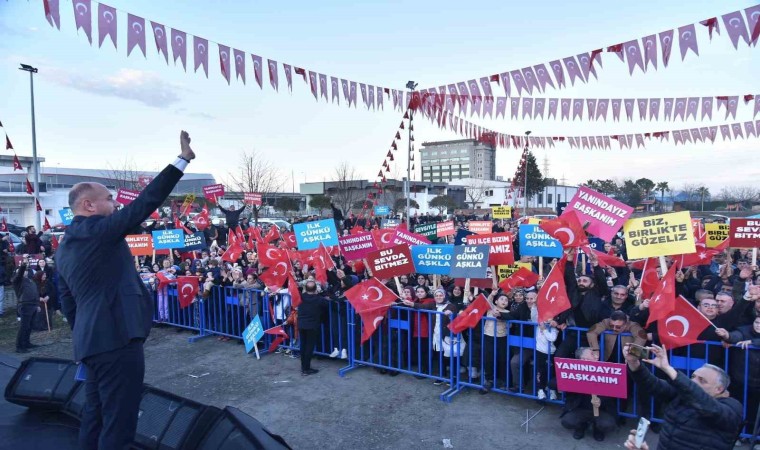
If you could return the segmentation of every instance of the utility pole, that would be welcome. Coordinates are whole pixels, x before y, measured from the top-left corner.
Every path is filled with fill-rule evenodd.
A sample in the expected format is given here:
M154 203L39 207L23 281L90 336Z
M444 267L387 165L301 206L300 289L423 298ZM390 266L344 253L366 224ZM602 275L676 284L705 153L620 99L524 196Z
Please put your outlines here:
M526 131L525 133L526 137L524 151L525 158L524 175L524 200L525 200L523 212L523 217L527 216L528 192L528 137L531 133L531 131Z
M32 146L33 154L34 180L34 198L35 202L34 206L36 231L41 231L41 221L39 212L36 210L36 206L39 202L39 171L40 169L37 155L36 138L35 105L34 99L33 78L34 74L38 72L38 69L26 64L21 64L20 70L29 72L30 76L31 109L32 129Z
M408 149L407 168L406 193L405 191L406 199L406 223L407 229L411 231L410 224L410 200L411 178L411 158L413 153L412 146L412 131L413 113L412 108L408 109L409 117L409 123L408 132L409 138ZM410 91L410 93L415 90L418 84L413 81L409 81L406 86ZM409 98L411 99L411 93Z

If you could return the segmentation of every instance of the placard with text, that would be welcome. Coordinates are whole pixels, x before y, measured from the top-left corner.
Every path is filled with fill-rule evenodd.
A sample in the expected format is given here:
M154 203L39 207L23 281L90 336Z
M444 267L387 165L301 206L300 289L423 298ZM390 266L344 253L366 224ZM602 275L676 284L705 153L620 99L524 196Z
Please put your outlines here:
M370 266L371 271L374 277L381 279L413 273L415 269L408 245L402 244L369 253L367 256L367 260Z
M571 200L568 205L567 209L575 210L582 225L588 222L586 229L587 232L607 241L611 241L617 232L624 224L634 211L632 207L606 196L587 187L581 185Z
M629 259L638 259L642 258L695 253L696 249L691 219L689 212L678 212L630 219L624 224L624 232L627 255Z
M498 265L506 265L514 263L513 234L509 232L501 232L503 233L481 234L477 234L466 237L467 245L490 245L490 254L488 262L489 266Z
M736 248L751 248L760 247L760 219L755 219L745 218L743 219L733 218L730 221L729 236L730 241L729 242L731 247Z

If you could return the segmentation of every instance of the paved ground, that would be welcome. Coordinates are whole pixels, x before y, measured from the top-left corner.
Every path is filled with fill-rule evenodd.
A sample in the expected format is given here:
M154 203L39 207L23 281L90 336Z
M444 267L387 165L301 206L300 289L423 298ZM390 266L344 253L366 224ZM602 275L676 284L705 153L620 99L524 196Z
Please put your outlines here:
M620 429L601 444L588 437L581 441L573 440L570 433L559 426L559 407L548 407L532 421L528 434L521 425L528 409L532 415L541 407L535 402L495 394L481 395L474 391L461 392L449 405L437 399L444 387L403 375L396 377L383 376L371 369L361 367L341 379L336 371L345 364L341 361L317 360L313 366L322 370L316 376L302 377L299 371L299 361L281 354L267 355L258 360L245 354L243 346L232 342L222 343L211 337L189 344L187 332L178 333L172 328L154 329L146 345L146 382L164 390L217 406L235 406L258 419L273 432L282 435L294 449L319 447L329 449L363 448L370 449L443 449L443 439L450 439L454 448L467 449L507 448L512 449L598 449L621 448L626 432ZM70 333L57 318L58 329L49 338L45 332L33 334L32 342L48 344L28 355L71 358ZM0 352L10 353L14 350L10 338L14 333L15 320L9 320L7 315L0 322ZM629 419L627 429L636 425Z

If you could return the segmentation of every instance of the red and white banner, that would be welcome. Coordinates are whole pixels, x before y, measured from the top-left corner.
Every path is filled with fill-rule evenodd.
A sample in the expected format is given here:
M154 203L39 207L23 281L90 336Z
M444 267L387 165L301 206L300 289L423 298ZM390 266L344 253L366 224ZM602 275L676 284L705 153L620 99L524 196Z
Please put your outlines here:
M205 199L211 200L217 202L218 198L223 197L225 193L224 184L214 184L212 185L203 186L203 191Z
M258 193L244 193L244 202L251 205L260 206L262 205L262 194Z
M733 218L730 220L729 237L730 246L734 248L755 248L760 247L760 219L743 219Z
M514 238L513 234L509 232L501 232L503 233L483 234L479 234L472 235L465 237L466 245L490 245L490 250L488 264L489 266L500 265L506 265L513 264L515 260L512 243Z
M121 188L117 190L117 195L115 200L125 206L131 203L139 196L139 192L132 190Z
M554 363L557 386L560 391L595 395L627 399L627 372L625 364L562 358L555 358Z
M347 261L357 260L361 260L366 257L370 253L378 249L373 236L372 233L363 233L347 236L339 236L338 239L341 253Z

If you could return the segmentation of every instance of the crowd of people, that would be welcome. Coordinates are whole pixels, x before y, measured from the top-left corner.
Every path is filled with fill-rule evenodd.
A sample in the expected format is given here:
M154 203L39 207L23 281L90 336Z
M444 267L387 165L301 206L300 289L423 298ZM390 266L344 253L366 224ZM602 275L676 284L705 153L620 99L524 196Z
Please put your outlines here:
M659 349L658 329L654 323L648 325L650 299L641 291L642 269L635 264L615 268L604 265L590 253L585 267L570 249L564 280L572 308L546 322L538 323L536 300L543 278L535 286L502 291L496 283L480 290L487 298L490 309L468 339L467 367L450 368L440 343L448 336L446 324L473 301L477 293L448 277L409 273L396 280L381 280L399 296L399 308L392 308L389 318L405 318L413 324L402 339L390 339L390 348L385 344L391 368L378 370L396 377L401 369L431 373L430 361L442 373L460 369L470 380L481 379L484 394L495 388L513 392L530 392L540 400L560 398L550 369L553 357L627 363L631 370L629 397L633 397L633 383L644 387L637 391L639 414L660 416L669 404L677 413L666 412L666 421L686 414L677 408L692 408L694 431L713 430L714 448L725 448L734 441L742 424L754 425L760 396L760 282L759 268L751 265L748 249L735 249L716 254L708 264L676 270L676 290L716 326L706 329L699 338L715 344L692 345L688 356L705 360L722 388L718 395L744 405L733 404L714 421L715 413L693 404L704 400L681 375L669 378L663 350L653 350L654 375L626 356L629 343ZM197 302L207 300L215 287L266 290L266 284L259 277L264 269L255 246L246 249L232 262L221 258L229 246L228 236L238 228L247 236L255 227L243 208L220 209L225 219L204 229L207 250L192 252L173 251L171 255L136 257L136 267L146 287L156 292L157 322L170 321L168 286L159 281L182 275L197 276L200 286ZM314 266L294 258L292 275L301 289L302 304L292 321L288 303L278 299L276 319L291 326L299 340L302 375L317 373L310 363L322 326L329 321L333 358L347 358L346 290L371 276L363 261L349 261L334 253L335 269L326 271L326 280L320 281ZM44 306L53 314L58 310L55 269L44 256L32 267L25 258L16 268L4 242L2 274L17 294L20 323L17 351L24 352L35 346L29 342L29 330L42 328ZM614 399L566 392L562 425L572 430L573 438L582 439L590 428L598 441L621 422ZM507 334L516 327L510 321L534 322L536 327L519 332L535 340L535 351L517 352L507 341ZM335 219L343 234L380 228L380 219L351 216ZM539 258L520 255L519 241L514 240L515 261L529 264L534 272L549 273L558 259L544 258L545 267L538 268ZM182 222L166 219L141 226L141 233L180 226L196 232L194 221L184 217ZM625 240L620 237L604 245L605 252L627 260ZM679 448L689 436L665 426L669 448ZM493 232L510 231L517 234L518 222L493 220ZM287 229L278 229L270 245L279 246ZM32 249L39 238L33 228L26 238ZM413 223L437 222L441 217L415 217ZM454 217L457 226L466 227L468 217ZM682 407L673 407L671 397L689 397L680 400ZM393 341L416 348L403 350L393 347ZM412 311L435 311L441 315L426 315ZM685 355L686 349L676 349L672 354ZM657 397L650 403L649 392ZM676 262L668 257L668 267Z

